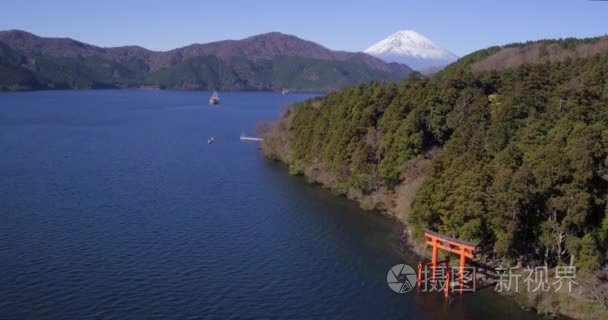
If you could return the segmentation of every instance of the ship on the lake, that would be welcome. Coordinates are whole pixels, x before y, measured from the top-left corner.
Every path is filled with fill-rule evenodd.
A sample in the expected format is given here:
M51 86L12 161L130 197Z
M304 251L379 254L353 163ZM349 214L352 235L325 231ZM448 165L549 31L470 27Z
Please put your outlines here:
M210 98L209 103L212 105L216 105L220 103L220 99L217 91L213 91L212 96Z

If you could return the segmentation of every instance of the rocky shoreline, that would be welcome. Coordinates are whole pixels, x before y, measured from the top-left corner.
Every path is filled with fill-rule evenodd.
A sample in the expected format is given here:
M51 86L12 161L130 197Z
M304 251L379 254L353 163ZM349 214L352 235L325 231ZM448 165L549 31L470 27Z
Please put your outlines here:
M394 220L400 225L399 247L401 251L413 254L421 259L429 259L430 255L425 244L415 239L407 222L407 216L403 214L404 206L410 206L412 201L399 205L395 203L401 199L394 194L398 192L389 192L385 190L382 194L377 194L364 196L351 190L347 191L334 189L327 181L311 175L309 170L299 174L309 182L330 190L358 203L362 209L376 212ZM594 304L588 301L581 295L576 296L566 293L558 293L542 294L519 292L515 293L509 292L498 292L499 295L509 299L513 299L524 311L535 313L547 319L569 318L576 319L602 319L608 316L608 310L598 312L599 308L594 307ZM414 180L420 185L428 169L431 156L424 157L428 162L420 166L421 159L413 160L410 166L410 170L417 173L406 179L404 183L394 190L408 189ZM269 159L280 162L286 165L288 163L262 147L263 153ZM492 286L496 282L492 279L487 279L486 285ZM487 266L491 267L494 263L487 261L482 262ZM418 166L412 164L418 162ZM418 169L412 170L412 166Z

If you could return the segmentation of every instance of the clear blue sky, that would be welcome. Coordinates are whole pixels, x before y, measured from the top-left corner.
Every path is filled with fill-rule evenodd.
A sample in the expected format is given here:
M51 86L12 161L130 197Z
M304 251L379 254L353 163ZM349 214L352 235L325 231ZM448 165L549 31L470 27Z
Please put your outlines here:
M477 0L473 1L457 0L438 1L428 0L347 1L341 0L269 0L169 1L146 0L97 1L57 0L53 1L4 1L0 15L0 29L21 29L45 36L69 37L100 46L113 46L135 44L156 50L166 50L197 42L206 42L225 39L238 39L265 32L278 31L314 41L333 49L360 51L398 30L413 29L425 35L458 55L462 55L487 46L544 38L585 37L608 34L608 2L581 0L517 0L509 1Z

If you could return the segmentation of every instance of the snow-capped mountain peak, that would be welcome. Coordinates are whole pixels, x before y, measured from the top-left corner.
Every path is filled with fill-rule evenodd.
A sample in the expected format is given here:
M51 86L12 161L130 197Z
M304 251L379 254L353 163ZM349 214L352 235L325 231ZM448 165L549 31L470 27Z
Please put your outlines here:
M438 67L445 66L459 58L452 53L438 45L426 37L412 30L404 30L395 33L365 50L364 52L382 59L388 62L394 62L403 63L417 70L433 67Z

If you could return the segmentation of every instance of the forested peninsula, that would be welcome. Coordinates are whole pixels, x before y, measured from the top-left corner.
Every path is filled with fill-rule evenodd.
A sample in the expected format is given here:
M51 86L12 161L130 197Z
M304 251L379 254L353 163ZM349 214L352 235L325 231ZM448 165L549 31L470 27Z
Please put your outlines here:
M382 210L396 216L407 225L410 241L414 246L420 242L422 228L429 228L460 239L480 242L480 256L489 261L511 266L549 266L573 265L578 269L583 289L575 294L546 298L536 296L530 305L577 317L589 316L599 308L608 308L607 270L608 236L608 37L584 39L545 40L485 49L465 56L431 78L413 77L398 84L371 83L352 87L288 107L276 122L262 126L263 153L287 164L291 173L300 175L359 202L364 208Z

